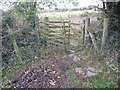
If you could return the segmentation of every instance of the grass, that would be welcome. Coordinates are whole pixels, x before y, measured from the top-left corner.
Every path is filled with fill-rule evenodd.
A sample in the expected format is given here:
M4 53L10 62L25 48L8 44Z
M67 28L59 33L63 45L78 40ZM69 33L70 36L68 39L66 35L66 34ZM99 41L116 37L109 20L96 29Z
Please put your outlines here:
M21 63L13 66L9 66L0 73L0 74L4 80L4 78L8 78L12 75L13 75L16 70L19 71L17 70L23 69L28 67L30 65L28 65L24 63Z
M68 75L70 82L69 88L74 88L76 86L80 85L80 83L81 83L79 79L74 76L74 68L75 68L79 65L72 65L70 70L68 70L67 74L68 72Z
M114 72L113 70L109 69L104 69L106 70L102 70L104 71L100 73L99 74L92 77L92 78L94 81L94 87L97 88L118 88L117 81L118 81L117 76ZM109 72L109 73L108 74L108 72Z
M69 87L74 88L76 86L80 85L80 80L77 80L79 79L75 77L71 77L70 84L71 82L71 86Z
M85 82L82 84L89 88L92 88L92 86L93 88L92 83L88 82Z
M4 85L8 80L12 78L13 75L18 74L19 70L21 70L30 66L25 63L17 63L16 65L12 66L12 65L7 67L0 72L0 76L1 76L3 81L4 82L0 83L0 86L4 86Z
M117 84L114 82L113 81L109 82L108 82L104 80L97 80L96 78L95 82L95 86L93 87L98 88L118 88Z

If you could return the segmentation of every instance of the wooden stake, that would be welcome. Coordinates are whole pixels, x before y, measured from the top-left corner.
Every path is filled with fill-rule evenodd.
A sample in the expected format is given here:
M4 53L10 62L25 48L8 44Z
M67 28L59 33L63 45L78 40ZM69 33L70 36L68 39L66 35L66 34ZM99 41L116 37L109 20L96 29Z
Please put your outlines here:
M90 25L90 18L87 18L85 22L85 37L84 44L86 44L89 37L88 32L88 28Z
M45 16L44 20L45 24L45 28L49 28L49 25L46 23L49 21L47 16L46 18ZM47 33L48 29L46 29L47 35L48 33L48 31Z
M84 24L83 29L82 35L83 39L83 44L85 44L85 20L83 20L83 26Z
M104 23L103 34L102 39L101 50L103 48L106 43L106 41L108 33L108 18L104 18Z
M66 45L66 33L65 22L63 22L63 26L64 34L64 44L65 52L67 52Z
M69 28L69 33L68 36L69 34L68 39L68 43L70 46L70 31L71 27L70 20L68 24L69 24L68 30Z

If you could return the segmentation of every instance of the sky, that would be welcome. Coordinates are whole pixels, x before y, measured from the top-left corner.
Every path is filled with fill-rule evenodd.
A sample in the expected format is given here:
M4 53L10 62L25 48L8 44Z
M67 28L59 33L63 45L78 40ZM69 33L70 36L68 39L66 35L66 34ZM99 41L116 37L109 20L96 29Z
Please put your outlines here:
M100 0L77 0L79 4L78 7L81 8L82 7L86 7L90 5L96 5L100 4ZM7 6L3 5L0 3L0 9L5 10L9 9L11 7L7 7L8 5ZM4 0L0 1L1 2L4 1L2 2L9 1L18 1L16 0ZM66 6L72 8L74 7L71 6ZM59 6L62 7L64 6ZM56 1L57 0L55 0L55 1Z
M79 6L80 7L86 7L90 5L97 5L101 3L100 0L78 0Z

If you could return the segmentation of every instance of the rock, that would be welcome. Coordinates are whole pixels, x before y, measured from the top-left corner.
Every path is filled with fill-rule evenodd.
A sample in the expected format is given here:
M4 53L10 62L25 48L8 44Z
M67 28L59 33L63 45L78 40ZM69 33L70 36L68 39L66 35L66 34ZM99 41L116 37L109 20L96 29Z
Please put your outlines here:
M87 70L91 72L97 73L101 71L100 70L90 67L88 67Z
M79 61L81 59L79 57L73 54L70 54L69 57L73 57L73 61Z
M56 82L55 80L50 80L50 84L54 86Z
M77 73L82 73L82 71L83 73L82 68L77 68L76 66L75 71Z
M52 71L53 74L57 73L55 72L57 71Z
M75 54L70 54L69 57L73 57L74 55Z
M87 72L87 76L90 76L88 77L96 75L97 73L92 72L88 71Z
M97 73L101 71L92 67L88 67L87 69L88 71L87 72L87 76L93 76L97 74L99 74Z
M56 77L59 79L60 77L61 76Z
M75 40L70 40L70 44L73 46L78 46L78 42Z
M80 61L80 58L78 56L74 55L73 61Z
M70 52L75 53L75 51L71 50L69 50Z

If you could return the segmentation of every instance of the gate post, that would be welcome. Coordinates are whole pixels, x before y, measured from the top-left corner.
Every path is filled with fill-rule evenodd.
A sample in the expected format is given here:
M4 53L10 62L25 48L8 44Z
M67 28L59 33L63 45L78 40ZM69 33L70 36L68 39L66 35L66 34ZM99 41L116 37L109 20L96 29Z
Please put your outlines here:
M68 36L68 43L70 46L70 34L71 26L70 21L68 22L69 28L68 26L69 31Z
M108 33L108 21L109 23L108 18L104 18L104 22L103 33L101 46L101 50L103 48L106 42L106 40Z
M83 20L83 31L82 32L83 44L85 44L85 20Z
M47 39L49 35L49 30L48 32L49 24L48 25L49 20L48 17L46 17L44 18L45 30L43 40L46 40L44 41L45 43L44 44L46 51L48 47L47 48L48 42L48 40ZM46 44L46 45L45 46L45 44Z
M67 52L67 48L65 47L67 46L66 41L66 33L65 22L64 21L62 22L63 24L64 36L64 46L65 52Z
M84 44L86 44L89 38L88 29L90 25L90 18L87 18L85 22L85 37Z

